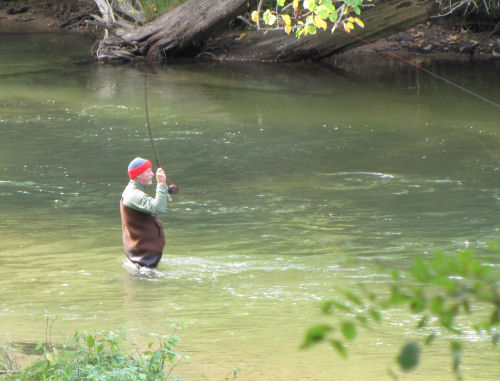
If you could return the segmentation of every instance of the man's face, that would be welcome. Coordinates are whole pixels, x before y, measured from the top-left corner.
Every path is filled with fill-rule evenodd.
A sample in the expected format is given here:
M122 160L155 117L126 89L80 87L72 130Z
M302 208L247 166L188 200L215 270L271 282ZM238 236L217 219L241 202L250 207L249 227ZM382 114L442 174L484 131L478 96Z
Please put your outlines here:
M154 174L151 168L148 168L148 169L139 175L134 178L134 180L144 185L148 185L152 183L152 179L154 176Z

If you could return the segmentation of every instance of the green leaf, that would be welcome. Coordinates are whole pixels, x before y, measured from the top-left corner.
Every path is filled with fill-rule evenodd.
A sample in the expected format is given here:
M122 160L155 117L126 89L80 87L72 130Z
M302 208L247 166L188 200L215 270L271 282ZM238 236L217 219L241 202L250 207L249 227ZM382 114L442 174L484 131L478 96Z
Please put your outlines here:
M440 251L434 253L431 263L430 261L430 265L434 269L441 274L448 275L451 273L456 273L456 267L455 260L448 255ZM452 268L455 267L455 270Z
M359 297L354 293L350 291L347 291L343 293L347 298L349 300L353 303L357 305L362 307L363 305L363 303Z
M347 350L343 343L341 341L337 340L331 340L330 343L333 348L336 349L339 354L343 357L347 357Z
M311 24L306 27L307 28L307 32L310 34L316 34L317 30L315 26Z
M335 23L338 19L338 15L336 11L331 13L330 12L329 18L330 22Z
M438 315L440 315L444 309L444 299L440 296L435 296L430 302L430 308L432 312Z
M454 318L455 316L452 311L448 310L444 310L439 313L439 320L442 326L451 331L459 333L457 329L453 327Z
M473 325L474 329L478 332L477 333L481 334L484 332L488 334L492 332L491 331L492 327L490 322L486 321L482 321Z
M284 6L285 2L285 0L277 0L278 5L282 7Z
M380 312L376 310L370 309L369 313L372 318L378 323L382 320L382 316Z
M263 13L263 18L266 24L271 25L273 25L276 21L277 18L276 17L268 8L264 14Z
M328 300L321 303L320 308L322 313L327 314L331 313L333 304L333 301L329 300Z
M419 296L415 296L411 301L410 306L412 312L415 313L419 313L425 310L426 306L426 301L424 296L420 295Z
M303 5L304 9L308 9L312 12L313 12L317 9L317 5L315 1L316 0L304 0Z
M153 354L150 360L150 364L152 364L161 360L162 356L162 351L159 349L158 348Z
M401 367L405 371L409 371L417 365L419 361L419 349L417 343L412 341L407 343L403 348L401 352L397 358L397 361Z
M349 306L343 303L333 300L328 300L321 305L321 309L323 313L331 313L333 309L335 309L347 312L351 312L352 310Z
M428 317L426 316L424 316L419 322L417 328L420 329L421 329L426 326L428 321Z
M342 323L341 330L344 337L348 340L353 340L356 336L357 333L355 324L351 322L347 321Z
M396 269L392 269L391 272L391 276L394 281L400 281L402 279L400 271Z
M324 324L320 324L312 327L307 330L305 340L304 342L301 346L301 348L306 348L318 343L319 342L324 340L325 336L328 332L332 330L332 326Z
M322 5L323 6L318 7L316 14L323 19L327 19L330 13L330 12L327 8Z
M87 345L90 349L91 348L94 346L95 341L93 336L91 335L90 334L87 338Z
M427 345L431 345L434 340L435 340L436 336L436 334L434 333L432 333L428 335L425 340L425 344Z
M412 275L418 280L424 282L428 281L431 276L431 274L428 265L420 255L418 255L415 259L414 263L411 270Z
M398 287L394 286L391 288L391 292L390 303L396 305L401 304L409 300L409 296L405 294L402 293Z
M329 10L331 13L336 12L336 9L334 5L331 0L322 0L322 6L323 6Z
M450 295L454 295L458 293L459 289L457 282L453 279L452 279L447 276L439 276L435 278L435 283L440 286Z

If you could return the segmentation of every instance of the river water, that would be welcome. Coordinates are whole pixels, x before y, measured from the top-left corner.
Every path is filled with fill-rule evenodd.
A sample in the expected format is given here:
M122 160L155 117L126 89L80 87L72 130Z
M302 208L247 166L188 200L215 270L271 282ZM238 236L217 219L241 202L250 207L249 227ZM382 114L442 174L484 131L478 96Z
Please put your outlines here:
M137 273L123 265L119 199L127 180L126 166L136 156L154 158L145 125L145 69L142 65L124 66L98 65L88 57L93 42L80 36L45 34L0 34L0 294L0 340L10 342L24 362L36 343L46 339L45 313L58 318L52 329L53 340L62 342L76 330L114 330L124 326L140 342L151 332L169 333L171 323L185 326L177 350L188 357L174 372L185 380L221 380L236 367L240 380L386 380L390 369L406 380L453 380L448 343L443 338L424 350L422 363L413 373L400 373L393 360L404 341L420 337L413 329L417 320L403 311L389 311L384 323L362 333L349 346L349 359L343 359L325 344L308 350L298 350L308 326L326 320L317 309L320 301L362 284L382 293L387 292L387 278L380 266L405 268L416 254L430 255L435 250L457 251L468 247L483 252L487 242L498 239L500 110L410 67L354 74L318 65L232 65L188 63L152 69L148 88L150 116L161 160L170 180L181 188L163 219L167 240L164 256L157 272ZM434 72L500 104L500 63L488 63L434 66ZM464 347L464 374L468 380L497 380L500 376L497 351L486 341L471 334Z

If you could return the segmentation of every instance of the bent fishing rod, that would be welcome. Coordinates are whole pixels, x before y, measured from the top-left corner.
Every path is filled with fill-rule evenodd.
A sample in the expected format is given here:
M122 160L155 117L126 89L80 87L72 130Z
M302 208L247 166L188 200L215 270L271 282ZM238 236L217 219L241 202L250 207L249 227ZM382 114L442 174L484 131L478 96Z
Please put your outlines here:
M148 92L149 84L149 75L151 67L151 55L152 47L148 54L148 61L145 79L145 110L147 126L149 137L152 147L153 153L155 157L155 161L158 168L162 168L161 167L158 150L155 141L152 127L150 122L149 109L149 90ZM167 192L168 200L172 202L171 194L178 194L178 186L175 184L167 185ZM167 176L165 177L169 180Z

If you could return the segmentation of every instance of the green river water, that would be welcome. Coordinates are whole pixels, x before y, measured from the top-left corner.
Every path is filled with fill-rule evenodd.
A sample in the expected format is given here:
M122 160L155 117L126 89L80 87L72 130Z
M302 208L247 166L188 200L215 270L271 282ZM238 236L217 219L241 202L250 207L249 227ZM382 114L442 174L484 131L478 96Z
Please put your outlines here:
M469 247L482 252L488 241L499 239L500 110L410 67L372 73L352 74L317 65L226 65L202 63L179 64L152 70L149 87L151 120L163 167L181 190L162 217L168 242L157 273L135 273L123 265L119 200L127 179L126 166L136 156L153 157L147 134L144 101L145 67L98 65L89 58L92 42L80 36L45 34L0 34L0 340L11 343L25 363L37 342L45 339L45 312L59 316L52 330L53 340L62 342L76 330L100 331L125 327L138 340L146 340L148 332L170 333L170 324L185 324L177 350L191 358L180 365L175 374L186 380L221 380L237 366L240 380L386 380L390 368L404 380L452 380L449 346L443 338L424 350L421 364L413 373L400 373L393 360L404 341L420 337L414 332L415 318L402 311L387 311L388 320L361 334L350 345L347 360L325 345L299 351L306 328L325 319L318 311L319 301L361 284L383 293L387 291L382 265L405 268L416 254L428 254L441 249L452 252ZM500 61L495 62L431 67L436 73L500 104ZM500 378L499 350L471 332L464 348L465 380L496 380Z

